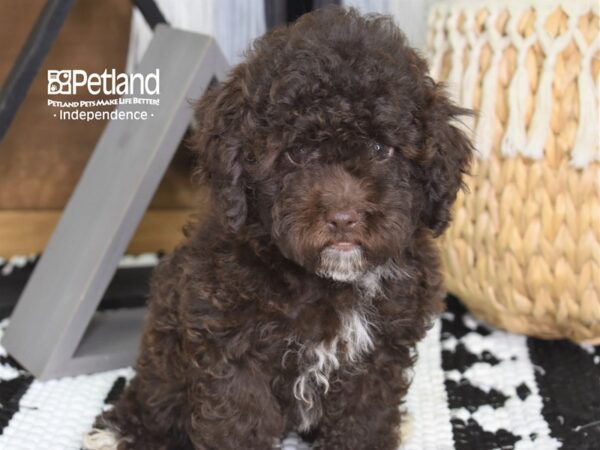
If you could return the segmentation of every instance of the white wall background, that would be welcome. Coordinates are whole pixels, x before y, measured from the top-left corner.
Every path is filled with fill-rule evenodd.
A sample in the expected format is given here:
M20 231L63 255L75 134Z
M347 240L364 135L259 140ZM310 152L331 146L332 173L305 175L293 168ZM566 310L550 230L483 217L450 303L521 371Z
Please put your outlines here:
M253 39L263 34L266 30L264 0L155 0L158 6L170 24L175 27L186 30L209 34L215 37L230 64L235 65L243 59L243 52ZM374 12L392 15L401 29L405 32L412 46L422 48L425 42L427 22L427 13L429 6L438 0L342 0L343 5L356 7L363 13ZM138 10L134 8L127 66L128 71L132 71L140 60L152 37L152 32Z
M177 28L211 35L215 37L228 62L233 65L239 63L243 58L243 52L252 40L261 35L266 31L264 0L155 0L158 6L169 24ZM133 70L143 55L152 37L153 33L138 10L134 8L131 31L127 67L128 71Z
M357 7L362 13L373 12L393 15L397 24L404 32L413 47L422 48L425 44L427 25L427 12L429 8L436 0L342 0L344 5Z

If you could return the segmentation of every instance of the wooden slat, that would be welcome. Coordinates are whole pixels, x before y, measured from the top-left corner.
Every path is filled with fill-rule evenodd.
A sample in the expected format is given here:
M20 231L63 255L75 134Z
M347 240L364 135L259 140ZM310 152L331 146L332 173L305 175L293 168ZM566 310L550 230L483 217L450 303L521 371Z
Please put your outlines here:
M14 255L41 253L49 239L51 234L59 219L62 211L56 210L0 210L0 256L5 258ZM128 248L127 253L136 254L145 252L162 251L169 252L182 240L183 236L181 230L191 214L198 211L191 209L163 209L159 210L150 210L146 212Z

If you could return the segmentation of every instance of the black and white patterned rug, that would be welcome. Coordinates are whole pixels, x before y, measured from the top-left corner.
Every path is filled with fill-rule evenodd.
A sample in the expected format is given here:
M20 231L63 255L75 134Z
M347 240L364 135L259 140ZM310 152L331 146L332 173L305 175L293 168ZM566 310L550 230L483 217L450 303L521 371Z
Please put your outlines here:
M600 347L583 346L564 341L544 341L504 332L484 325L473 318L456 299L448 297L448 308L418 348L419 356L411 388L403 408L407 410L403 450L448 450L537 449L600 450ZM134 373L131 368L43 382L36 381L0 347L0 450L75 450L80 448L83 434L90 428L95 416L115 400ZM157 258L152 255L124 259L101 307L111 308L143 302L148 275ZM0 335L8 323L11 309L35 262L34 258L14 258L8 261L0 261ZM283 450L307 449L294 435L283 442Z

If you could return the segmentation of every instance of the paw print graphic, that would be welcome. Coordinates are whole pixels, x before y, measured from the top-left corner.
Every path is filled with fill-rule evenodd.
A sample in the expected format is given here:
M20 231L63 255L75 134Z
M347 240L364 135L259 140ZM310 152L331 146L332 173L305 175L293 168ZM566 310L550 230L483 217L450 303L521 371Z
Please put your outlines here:
M72 94L71 72L70 70L48 70L48 95L67 94Z

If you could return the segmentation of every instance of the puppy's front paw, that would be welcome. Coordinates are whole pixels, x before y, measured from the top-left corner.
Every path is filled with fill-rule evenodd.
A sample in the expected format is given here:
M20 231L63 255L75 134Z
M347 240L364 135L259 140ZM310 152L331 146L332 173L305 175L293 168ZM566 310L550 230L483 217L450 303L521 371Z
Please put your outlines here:
M291 433L280 443L279 447L282 450L310 450L310 448L307 443L306 443L295 433Z
M118 441L117 437L114 432L108 430L104 430L95 428L84 435L83 446L83 450L117 450L118 446Z

